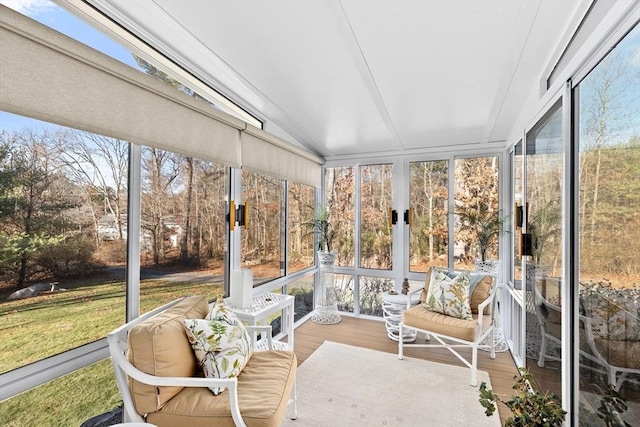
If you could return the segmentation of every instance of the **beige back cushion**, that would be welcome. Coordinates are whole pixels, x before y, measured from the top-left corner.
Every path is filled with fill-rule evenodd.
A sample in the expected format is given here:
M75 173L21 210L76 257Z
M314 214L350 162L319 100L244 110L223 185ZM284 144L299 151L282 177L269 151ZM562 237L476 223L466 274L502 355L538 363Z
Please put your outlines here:
M475 287L473 292L471 298L470 304L472 309L472 313L477 314L478 312L478 305L488 298L490 296L493 285L493 280L492 276L488 275L484 275ZM490 309L490 305L484 309L484 314L489 314Z
M492 276L485 274L475 287L470 299L470 304L473 314L478 314L478 305L488 298L492 290L493 280ZM431 268L427 273L424 289L422 290L420 301L424 304L429 288L432 274ZM485 310L484 314L489 314L489 305ZM470 272L472 276L482 273L479 273Z
M143 372L156 376L192 377L197 371L197 361L186 334L183 322L185 318L200 319L204 318L208 312L208 302L206 296L191 296L184 299L164 312L153 317L135 326L129 331L128 342L128 358L131 363ZM183 389L183 387L158 387L141 383L129 378L129 385L137 411L142 415L159 410L173 397Z

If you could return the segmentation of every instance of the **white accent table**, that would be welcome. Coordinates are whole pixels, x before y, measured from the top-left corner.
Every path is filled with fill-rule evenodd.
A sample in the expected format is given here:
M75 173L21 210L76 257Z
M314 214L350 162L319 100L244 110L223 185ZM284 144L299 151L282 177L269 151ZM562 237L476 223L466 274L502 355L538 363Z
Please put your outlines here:
M268 317L282 310L281 321L281 333L288 336L288 341L284 342L276 340L272 341L275 349L294 351L294 305L295 297L291 295L287 295L270 293L265 293L253 296L251 306L244 308L236 307L229 305L229 309L242 321L252 325L267 324ZM256 350L266 349L266 342L260 341Z
M400 293L392 294L383 291L382 298L383 317L385 320L385 324L388 335L389 338L395 341L399 341L399 324L402 318L402 314L406 309L409 296ZM402 341L406 343L415 341L416 337L416 330L405 330ZM411 295L411 305L417 305L420 301L420 297L421 293L418 292Z

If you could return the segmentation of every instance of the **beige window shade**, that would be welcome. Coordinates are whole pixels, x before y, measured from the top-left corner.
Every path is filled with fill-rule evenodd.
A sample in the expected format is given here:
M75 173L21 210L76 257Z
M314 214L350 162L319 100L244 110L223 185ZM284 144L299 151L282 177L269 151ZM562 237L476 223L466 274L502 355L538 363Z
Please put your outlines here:
M316 156L253 126L247 125L246 129L241 133L241 163L243 168L256 172L274 176L317 187L321 187L321 166L324 162L320 157Z
M0 4L0 109L8 112L198 158L235 167L240 167L294 181L320 187L322 159L310 153L214 108L205 102L186 95L155 79L10 9Z
M232 166L240 167L240 130L247 126L244 122L214 109L211 105L181 93L163 83L5 7L0 5L0 105L1 110L66 126Z

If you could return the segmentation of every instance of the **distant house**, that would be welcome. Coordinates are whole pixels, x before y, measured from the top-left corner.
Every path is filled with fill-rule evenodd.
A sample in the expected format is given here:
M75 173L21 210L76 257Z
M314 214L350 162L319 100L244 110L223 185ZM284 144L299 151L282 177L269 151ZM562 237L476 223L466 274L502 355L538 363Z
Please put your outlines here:
M184 231L183 227L172 217L163 217L163 224L165 232L164 238L169 241L171 248L175 248L179 247L179 243L181 239L182 235Z
M98 220L97 225L97 235L100 240L105 241L109 241L118 240L119 236L118 229L118 225L114 214L106 214ZM123 238L127 239L126 238L126 229L123 229ZM123 221L121 221L122 224L126 224L126 216Z
M118 225L113 214L106 214L97 221L97 236L102 241L113 241L118 240L119 236L118 231ZM163 218L164 239L169 242L170 248L175 248L179 247L181 237L184 231L183 227L172 217L168 216ZM153 237L151 232L143 226L141 232L140 242L143 248L150 250L152 247ZM126 240L127 232L127 221L126 214L123 214L121 219L123 240Z

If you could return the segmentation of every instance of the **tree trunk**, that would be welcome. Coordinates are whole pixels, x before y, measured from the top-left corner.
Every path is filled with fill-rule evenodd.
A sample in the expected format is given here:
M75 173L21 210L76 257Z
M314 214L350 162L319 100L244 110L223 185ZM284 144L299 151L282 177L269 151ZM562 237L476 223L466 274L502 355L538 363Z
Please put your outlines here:
M191 229L190 219L191 215L191 207L193 195L193 183L194 177L193 162L193 158L189 157L186 157L187 173L187 194L186 199L184 229L182 234L180 258L182 265L187 266L189 263L189 250L188 246L190 241Z

